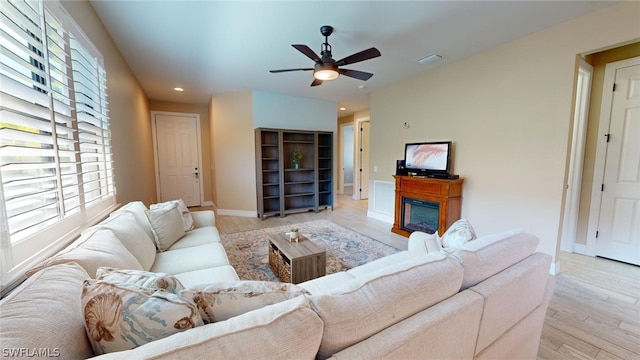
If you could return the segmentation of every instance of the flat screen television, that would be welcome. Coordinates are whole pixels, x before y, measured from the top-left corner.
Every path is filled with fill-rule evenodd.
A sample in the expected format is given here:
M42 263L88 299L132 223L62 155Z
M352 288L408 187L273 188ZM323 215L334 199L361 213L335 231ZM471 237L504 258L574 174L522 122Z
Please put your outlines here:
M405 172L426 176L433 175L449 175L451 163L452 141L437 141L435 142L407 143L405 146L404 162L405 160Z

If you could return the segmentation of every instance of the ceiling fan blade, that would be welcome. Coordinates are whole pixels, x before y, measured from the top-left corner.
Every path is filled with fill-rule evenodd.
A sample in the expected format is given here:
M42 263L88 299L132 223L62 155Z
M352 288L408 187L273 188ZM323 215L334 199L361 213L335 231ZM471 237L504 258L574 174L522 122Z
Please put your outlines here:
M310 71L314 69L312 68L298 68L294 69L288 69L270 70L271 73L273 73L287 72L294 71Z
M292 44L292 46L315 62L316 63L320 63L322 62L319 56L310 48L306 45L300 44Z
M323 82L322 80L316 79L314 77L314 79L310 86L317 86L322 84Z
M339 69L340 74L354 78L365 81L371 78L374 74L366 72L354 70L346 69Z
M380 51L374 47L372 47L344 58L336 62L336 66L341 66L355 63L381 56Z

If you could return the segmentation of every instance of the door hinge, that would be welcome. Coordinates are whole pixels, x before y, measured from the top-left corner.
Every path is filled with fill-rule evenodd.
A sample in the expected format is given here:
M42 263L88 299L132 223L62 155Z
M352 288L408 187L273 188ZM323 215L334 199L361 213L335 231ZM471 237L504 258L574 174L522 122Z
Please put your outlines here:
M605 191L604 190L605 187L603 183L601 186L601 191Z
M610 138L611 134L606 134L604 135L606 138L606 139L607 144L610 140Z
M614 83L612 88L612 92L613 90L615 93L616 89L616 83Z
M595 236L597 239L599 235L599 231L596 231L596 236Z

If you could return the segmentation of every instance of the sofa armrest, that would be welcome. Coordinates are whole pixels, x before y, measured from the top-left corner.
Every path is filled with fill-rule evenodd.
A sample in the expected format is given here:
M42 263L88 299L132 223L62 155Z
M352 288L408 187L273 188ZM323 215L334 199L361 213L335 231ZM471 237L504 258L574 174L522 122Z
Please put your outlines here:
M192 217L194 221L194 227L196 228L206 226L215 226L215 213L211 210L204 210L202 211L195 211L191 212Z
M433 252L437 252L442 249L439 243L437 233L432 234L428 234L423 232L418 231L414 231L409 237L408 242L408 251L412 252L413 251L424 252L428 253Z

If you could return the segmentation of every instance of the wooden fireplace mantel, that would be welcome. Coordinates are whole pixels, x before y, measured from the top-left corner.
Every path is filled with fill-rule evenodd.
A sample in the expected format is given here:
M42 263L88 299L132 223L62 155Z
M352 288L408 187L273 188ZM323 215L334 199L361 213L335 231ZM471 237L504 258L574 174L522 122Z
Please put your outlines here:
M395 208L394 223L391 231L398 234L408 237L412 232L402 229L403 218L403 198L409 198L437 203L439 204L439 213L438 232L441 236L451 224L460 218L461 210L462 188L463 178L453 180L411 176L407 176L395 175Z

